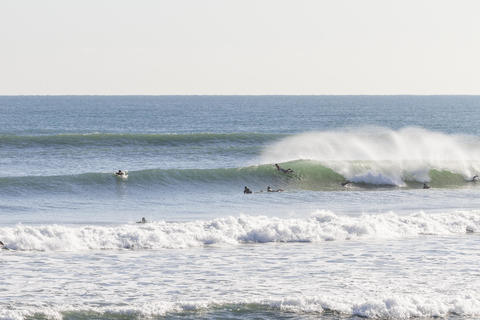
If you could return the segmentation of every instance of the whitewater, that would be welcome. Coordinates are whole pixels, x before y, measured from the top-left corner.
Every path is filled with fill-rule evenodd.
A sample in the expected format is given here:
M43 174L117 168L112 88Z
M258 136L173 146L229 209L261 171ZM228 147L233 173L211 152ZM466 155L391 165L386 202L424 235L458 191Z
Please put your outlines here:
M0 239L5 247L0 252L0 319L186 319L209 318L234 319L409 319L414 318L477 319L480 315L480 236L480 183L473 178L480 173L480 131L475 124L480 96L222 96L26 96L0 98ZM128 171L128 178L122 179L112 174L119 169ZM288 175L276 169L274 163L294 171ZM283 191L267 193L267 186ZM246 185L254 193L242 194Z

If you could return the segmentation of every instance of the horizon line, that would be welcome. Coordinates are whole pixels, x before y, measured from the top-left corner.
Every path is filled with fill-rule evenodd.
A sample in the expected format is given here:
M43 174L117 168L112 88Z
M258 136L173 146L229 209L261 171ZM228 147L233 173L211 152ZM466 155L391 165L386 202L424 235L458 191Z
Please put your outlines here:
M454 93L456 94L0 94L0 97L45 97L86 96L96 97L131 96L157 97L164 96L169 96L173 97L178 96L192 96L190 97L199 96L197 97L206 96L214 97L243 96L259 97L274 96L335 96L480 96L480 93L476 94Z

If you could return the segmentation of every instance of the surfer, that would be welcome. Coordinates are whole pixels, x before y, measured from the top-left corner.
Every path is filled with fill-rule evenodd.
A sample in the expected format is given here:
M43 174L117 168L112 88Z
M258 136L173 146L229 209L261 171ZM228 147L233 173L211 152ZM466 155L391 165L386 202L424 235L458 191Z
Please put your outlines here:
M128 171L126 170L119 170L114 172L114 175L119 178L126 179L128 178Z
M294 172L291 168L285 169L281 168L278 164L275 164L275 166L277 170L282 172L283 173L287 174L291 173L295 173Z
M270 188L272 187L268 186L267 186L267 192L282 192L283 190L284 189L280 189L274 190Z
M142 217L141 221L136 222L139 223L146 223L147 222L145 218L146 217Z
M252 192L246 185L244 189L244 194L251 194Z
M423 184L423 189L430 189L430 186L426 183Z
M479 181L479 176L478 175L474 175L472 178L471 182L474 182L475 183Z
M0 249L8 250L8 249L5 244L1 241L0 242Z
M346 180L340 184L345 187L352 183L351 181L347 180Z

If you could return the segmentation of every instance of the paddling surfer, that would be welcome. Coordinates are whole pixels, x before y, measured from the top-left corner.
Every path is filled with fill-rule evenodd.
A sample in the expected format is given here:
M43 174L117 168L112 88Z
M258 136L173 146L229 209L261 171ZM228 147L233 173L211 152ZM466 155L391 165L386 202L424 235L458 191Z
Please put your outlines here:
M252 192L246 185L244 189L244 194L251 194Z
M274 190L270 188L272 187L268 186L267 186L267 192L282 192L283 190L284 189L280 189Z

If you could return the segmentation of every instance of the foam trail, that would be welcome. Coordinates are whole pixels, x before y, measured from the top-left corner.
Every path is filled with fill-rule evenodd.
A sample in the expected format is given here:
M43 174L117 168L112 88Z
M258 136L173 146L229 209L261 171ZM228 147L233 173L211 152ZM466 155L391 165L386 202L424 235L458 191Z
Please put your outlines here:
M0 228L2 240L8 248L16 250L59 251L73 251L96 250L183 248L211 245L237 245L245 243L292 242L315 242L341 240L380 239L395 239L425 235L447 235L480 231L480 215L475 211L434 214L421 213L405 216L392 213L379 215L341 216L328 211L318 211L308 218L286 219L262 216L245 216L220 218L206 221L174 222L162 221L144 224L132 224L112 226L89 225L85 226L50 225L31 226L21 225Z
M375 127L362 127L362 128L331 131L305 133L289 137L269 146L262 152L261 163L273 163L300 160L314 160L331 169L352 181L376 184L387 184L403 186L405 181L412 181L425 182L430 181L430 170L446 171L462 175L465 179L469 179L480 172L480 138L475 136L457 135L451 135L419 128L404 128L397 131L385 128Z

